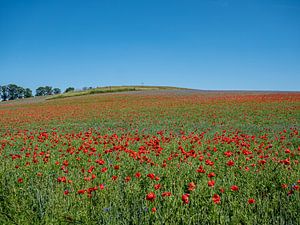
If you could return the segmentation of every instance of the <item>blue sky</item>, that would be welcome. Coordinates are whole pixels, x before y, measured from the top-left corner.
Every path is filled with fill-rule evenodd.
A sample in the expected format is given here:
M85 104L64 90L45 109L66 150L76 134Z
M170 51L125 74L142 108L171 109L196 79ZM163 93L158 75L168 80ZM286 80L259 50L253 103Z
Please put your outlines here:
M147 85L165 85L214 90L218 89L229 90L290 90L299 91L300 83L300 0L87 0L0 0L0 84L14 83L34 90L39 86L48 85L64 89L69 86L75 87L142 84Z

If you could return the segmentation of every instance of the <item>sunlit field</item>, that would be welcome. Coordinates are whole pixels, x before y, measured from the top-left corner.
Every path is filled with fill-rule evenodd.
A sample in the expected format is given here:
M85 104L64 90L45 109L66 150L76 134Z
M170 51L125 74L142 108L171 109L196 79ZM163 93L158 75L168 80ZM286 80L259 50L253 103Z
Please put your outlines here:
M146 92L102 94L26 103L18 102L0 104L0 224L211 224L300 224L300 167L299 163L300 155L300 93L279 93L164 91L156 92Z

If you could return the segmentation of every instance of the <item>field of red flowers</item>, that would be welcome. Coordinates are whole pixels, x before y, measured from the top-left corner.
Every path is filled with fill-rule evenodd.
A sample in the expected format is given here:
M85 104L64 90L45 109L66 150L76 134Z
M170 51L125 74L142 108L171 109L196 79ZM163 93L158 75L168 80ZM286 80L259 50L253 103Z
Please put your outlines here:
M20 103L0 104L0 224L300 224L300 163L300 93L226 93L210 92L188 93L179 91L175 93L129 94L130 93L94 95L24 104Z

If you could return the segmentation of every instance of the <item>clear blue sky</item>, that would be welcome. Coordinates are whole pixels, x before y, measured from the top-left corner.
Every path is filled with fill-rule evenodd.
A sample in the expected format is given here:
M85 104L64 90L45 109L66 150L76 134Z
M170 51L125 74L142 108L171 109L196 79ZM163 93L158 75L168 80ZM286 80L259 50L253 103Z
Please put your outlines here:
M204 89L277 90L300 90L300 0L79 0L0 0L0 84L14 83L34 90L39 86L48 85L65 89L68 85L74 87L142 84L147 85L166 85Z

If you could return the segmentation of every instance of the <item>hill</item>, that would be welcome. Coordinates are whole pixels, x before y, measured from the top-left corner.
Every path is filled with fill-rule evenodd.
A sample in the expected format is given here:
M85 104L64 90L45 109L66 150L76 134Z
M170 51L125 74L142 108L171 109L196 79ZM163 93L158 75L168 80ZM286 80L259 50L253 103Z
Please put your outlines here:
M161 90L190 90L186 88L173 87L167 86L106 86L104 87L99 87L87 90L75 91L65 93L57 95L50 96L45 100L51 100L55 99L72 97L79 96L95 94L104 93L123 92L138 91L142 91Z

